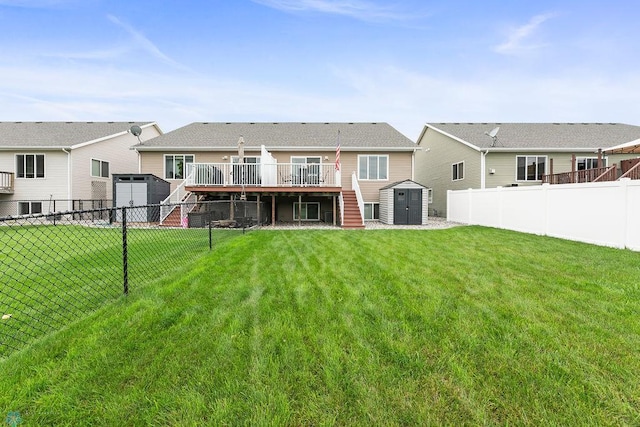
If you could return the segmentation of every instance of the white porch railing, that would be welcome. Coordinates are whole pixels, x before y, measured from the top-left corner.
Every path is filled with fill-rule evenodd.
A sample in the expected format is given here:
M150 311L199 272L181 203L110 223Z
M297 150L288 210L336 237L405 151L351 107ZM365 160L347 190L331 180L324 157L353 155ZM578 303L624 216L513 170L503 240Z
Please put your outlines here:
M341 185L339 175L332 164L306 163L249 163L245 164L219 163L195 163L187 165L187 178L185 182L187 186L233 186L256 187L337 187Z
M355 193L357 200L360 213L362 221L363 226L364 224L364 202L357 178L356 172L352 172L352 190L356 192Z
M0 172L0 193L14 193L14 173L10 172Z
M163 222L170 214L176 206L177 204L185 201L184 199L188 198L192 194L186 191L185 185L189 178L188 178L178 185L178 186L171 194L160 203L160 221L161 225Z

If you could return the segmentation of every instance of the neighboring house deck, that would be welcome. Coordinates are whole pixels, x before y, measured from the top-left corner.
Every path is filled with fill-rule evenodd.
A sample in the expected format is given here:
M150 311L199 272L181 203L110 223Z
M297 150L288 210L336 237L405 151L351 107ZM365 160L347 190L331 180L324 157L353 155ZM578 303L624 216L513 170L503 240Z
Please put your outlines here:
M628 173L638 153L630 151L616 151L610 149L640 139L640 126L613 123L433 123L425 126L418 140L418 146L423 149L416 156L416 181L432 189L432 208L442 215L446 214L446 191L453 190L514 186L602 181L637 176L637 167Z
M266 205L268 221L273 224L280 222L310 223L323 221L347 227L361 228L367 219L379 219L379 190L388 183L411 178L415 144L386 123L194 123L133 147L140 153L141 172L154 174L172 183L172 193L166 203L190 200L250 200ZM348 205L348 200L355 200L355 208ZM169 218L169 211L161 216Z
M143 129L142 139L156 137L162 133L154 122L0 122L0 217L40 213L72 209L80 201L106 201L111 199L111 173L138 171L138 155L129 148L140 141L128 131L135 124Z

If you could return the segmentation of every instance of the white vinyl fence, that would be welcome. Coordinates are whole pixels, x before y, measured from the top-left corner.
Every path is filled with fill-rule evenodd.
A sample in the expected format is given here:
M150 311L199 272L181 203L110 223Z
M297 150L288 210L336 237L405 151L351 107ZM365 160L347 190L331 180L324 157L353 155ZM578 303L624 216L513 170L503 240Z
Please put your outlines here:
M555 237L601 245L640 251L640 180L624 179L612 182L531 186L523 187L501 187L481 190L475 189L447 192L447 220L461 223L487 226Z

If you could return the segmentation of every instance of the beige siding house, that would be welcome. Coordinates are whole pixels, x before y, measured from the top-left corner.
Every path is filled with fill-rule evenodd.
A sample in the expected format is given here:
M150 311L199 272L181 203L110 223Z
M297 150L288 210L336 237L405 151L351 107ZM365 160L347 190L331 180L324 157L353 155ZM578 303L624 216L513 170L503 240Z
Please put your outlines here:
M265 204L270 222L312 222L328 221L362 227L364 220L378 220L379 190L392 182L412 178L416 144L386 123L193 123L186 126L135 146L140 155L140 173L152 173L170 182L174 193L169 199L177 202L194 195L199 200L236 200L240 198ZM359 203L355 206L358 215L350 217L347 199L353 195ZM339 169L336 169L336 150L340 147ZM240 140L242 140L242 162L239 155Z
M416 152L415 180L432 189L432 202L430 206L432 213L439 216L446 216L446 195L448 190L510 186L540 185L545 182L556 183L593 181L599 179L615 179L624 173L623 160L635 158L637 154L608 154L607 148L640 139L640 126L612 123L437 123L426 124L416 144L422 149Z
M130 148L140 141L128 131L135 124L142 129L141 140L153 138L163 134L157 124L150 122L0 122L0 217L109 206L107 201L112 199L111 174L116 173L134 173L138 171L138 154Z

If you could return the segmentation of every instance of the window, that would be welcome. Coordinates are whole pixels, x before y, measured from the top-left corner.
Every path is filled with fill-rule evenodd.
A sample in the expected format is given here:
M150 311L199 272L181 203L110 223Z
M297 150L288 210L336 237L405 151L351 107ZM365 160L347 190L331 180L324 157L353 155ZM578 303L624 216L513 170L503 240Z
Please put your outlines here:
M516 179L519 181L541 181L546 169L546 156L517 156L517 175Z
M186 165L194 163L194 155L165 155L165 179L185 179Z
M296 202L294 204L294 220L320 221L320 204L317 202L304 202L300 204Z
M388 155L358 155L358 179L363 180L388 180Z
M91 159L91 176L109 178L109 162L95 159Z
M577 170L583 170L592 169L600 167L598 164L598 159L597 157L593 158L588 158L584 157L586 158L577 158L576 160ZM604 163L602 166L604 167Z
M378 220L379 218L379 203L364 203L364 219L367 220Z
M18 202L18 214L21 215L38 214L42 213L42 202Z
M464 162L460 162L452 165L452 179L453 181L460 180L464 179Z
M16 165L16 178L44 178L45 174L45 158L44 154L18 154L16 157L17 164Z

